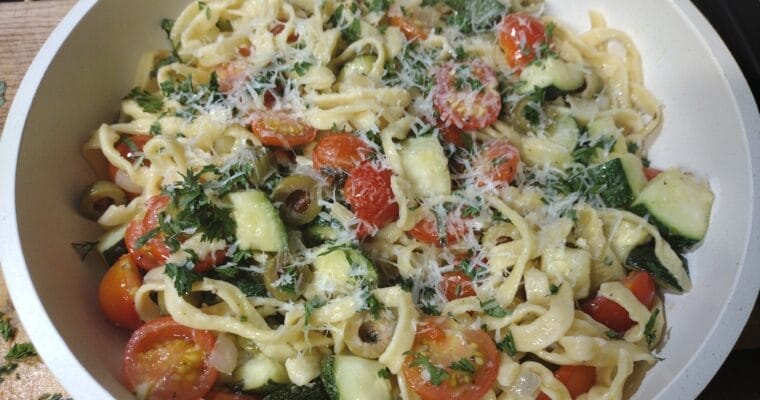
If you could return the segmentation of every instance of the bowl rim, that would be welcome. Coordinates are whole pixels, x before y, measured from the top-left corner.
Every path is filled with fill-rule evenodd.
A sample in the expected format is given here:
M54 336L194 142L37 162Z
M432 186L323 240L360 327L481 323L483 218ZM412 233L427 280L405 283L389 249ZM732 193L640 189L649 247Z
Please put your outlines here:
M113 398L109 391L93 378L68 347L48 316L38 296L27 295L36 291L27 268L20 241L16 211L16 172L21 139L32 103L48 67L72 32L98 1L82 0L76 3L51 34L35 57L21 83L11 106L0 141L0 218L3 224L0 234L0 259L10 295L13 303L21 322L44 361L65 389L77 398ZM739 272L734 280L730 299L723 307L704 341L686 364L668 385L662 389L656 398L679 399L695 398L710 381L725 360L747 321L760 289L760 268L750 268L749 265L760 265L760 246L750 246L760 242L760 201L753 201L745 248ZM721 78L731 92L734 108L740 115L749 148L749 160L752 170L750 199L754 199L760 184L760 113L748 84L731 53L704 16L687 0L670 0L671 5L693 26L707 46L709 52L723 73ZM733 324L719 323L726 320L738 322ZM89 376L89 382L82 381Z

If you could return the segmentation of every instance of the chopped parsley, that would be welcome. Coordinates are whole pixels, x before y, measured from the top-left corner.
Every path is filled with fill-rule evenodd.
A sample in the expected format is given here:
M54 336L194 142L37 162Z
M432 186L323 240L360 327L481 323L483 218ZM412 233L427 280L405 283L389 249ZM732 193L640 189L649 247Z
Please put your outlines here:
M561 283L560 285L550 284L549 288L551 295L554 295L558 293L560 286L561 288Z
M417 352L411 354L413 355L413 359L411 363L410 362L410 367L420 367L426 370L430 377L429 382L435 386L438 386L445 381L449 379L450 375L446 369L433 365L430 360L427 356Z
M7 87L7 83L4 81L0 81L0 107L2 107L6 102L5 94L6 94Z
M383 12L388 10L392 1L390 0L370 0L369 5L369 11L378 12Z
M18 365L18 364L14 362L10 362L0 366L0 382L1 384L4 380L4 375L7 375L12 373L17 369Z
M597 150L608 151L615 145L617 139L613 136L609 136L605 135L590 141L588 143L580 144L573 150L572 155L575 161L582 164L587 165L591 162L592 157L597 154Z
M391 374L390 370L386 367L381 369L380 368L377 373L380 378L386 379L390 379L391 375Z
M167 263L165 267L164 273L174 280L175 288L180 296L184 296L190 292L193 283L202 280L202 276L196 272L192 270L186 265L179 265L172 263Z
M15 335L15 328L11 325L9 317L5 313L0 312L0 336L3 340L7 342L13 339Z
M472 362L468 359L463 357L459 360L451 363L450 368L454 370L460 371L471 375L475 373L475 367Z
M316 309L323 307L326 303L326 301L318 297L314 297L308 301L304 304L304 325L309 325L311 316Z
M160 111L163 107L163 101L160 97L153 95L142 89L138 87L134 87L128 94L124 99L132 99L136 101L138 105L142 108L144 112L149 113L156 113Z
M39 397L38 400L74 400L71 398L64 398L62 394L59 393L51 394L46 393Z
M161 124L159 120L155 120L150 126L150 128L149 133L154 136L163 134L162 133L162 128Z
M495 299L491 299L484 302L481 301L481 309L488 315L492 317L499 318L503 318L511 315L513 311L510 309L503 309Z
M6 361L19 361L23 359L38 355L33 345L27 342L28 343L18 343L13 345L12 347L4 357Z
M146 243L152 239L157 236L161 229L159 227L152 229L141 236L139 237L135 243L135 249L139 249L143 247Z
M623 336L619 333L615 331L611 330L609 330L605 332L605 334L609 340L619 340L623 338Z
M646 339L647 343L651 348L656 338L656 332L654 331L656 320L660 311L657 307L651 314L651 315L645 326L644 335Z
M435 288L426 286L421 288L419 295L419 299L418 304L421 310L424 313L428 315L440 315L441 313L435 300L436 294Z
M383 304L372 294L367 291L368 295L364 298L364 302L360 306L359 311L368 310L372 316L375 320L379 318L379 312L385 308Z
M296 73L300 76L301 76L305 75L307 71L311 68L312 64L308 62L298 62L293 65L293 68Z
M510 357L514 357L517 353L516 347L514 341L513 335L512 335L511 331L508 331L506 336L502 340L496 344L498 350L504 352L505 350Z
M457 26L461 32L466 34L491 30L499 21L505 10L505 6L499 0L443 0L444 3L453 9L454 13L447 18L447 22L451 25Z
M633 154L637 153L639 149L639 145L634 142L628 142L627 145L627 151L632 154Z
M85 241L83 242L75 242L71 243L72 248L80 255L80 258L83 262L89 254L96 248L99 243L98 241Z

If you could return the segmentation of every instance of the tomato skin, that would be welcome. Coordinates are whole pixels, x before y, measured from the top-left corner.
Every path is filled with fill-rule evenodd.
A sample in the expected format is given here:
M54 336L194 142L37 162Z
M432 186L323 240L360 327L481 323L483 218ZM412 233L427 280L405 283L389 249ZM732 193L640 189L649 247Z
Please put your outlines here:
M160 266L164 264L171 254L171 251L164 241L162 233L158 233L150 239L141 247L137 247L138 240L144 235L159 226L158 218L161 211L170 203L170 198L165 195L158 195L147 200L145 204L146 213L142 219L135 219L131 221L126 230L125 235L125 243L130 255L131 255L139 267L145 270L149 270Z
M539 19L528 14L520 13L515 13L506 15L499 26L498 44L505 53L507 64L515 70L520 71L532 61L536 58L536 49L544 43L545 39L545 28L543 24Z
M259 396L253 396L245 394L227 392L212 390L203 397L204 400L259 400L263 397Z
M580 304L581 310L587 313L595 320L603 324L617 332L625 332L636 324L630 317L628 313L622 306L607 298L600 296L582 301ZM648 272L644 271L634 271L620 281L622 284L627 287L642 304L649 309L654 305L656 293L656 288L654 280Z
M138 153L142 153L144 145L153 137L145 135L130 135L121 141L116 147L116 149L120 154L123 157L131 163L133 163L141 157ZM116 182L116 176L119 171L117 167L110 163L108 163L108 174L111 181ZM126 190L123 188L132 198L140 194ZM126 143L126 140L131 141L134 145L135 151ZM142 165L149 166L150 162L146 160L143 160Z
M266 113L257 114L252 117L251 128L255 136L266 146L278 147L288 149L311 142L315 138L317 133L316 129L306 125L282 112Z
M480 400L491 388L496 380L499 367L498 359L499 355L493 340L482 330L472 330L460 326L452 320L445 317L430 317L420 322L412 350L405 360L402 371L407 381L414 391L424 400L437 400L441 399L456 400ZM422 354L429 358L430 362L436 365L446 366L465 357L471 357L476 351L483 360L483 365L474 364L476 369L470 380L463 382L453 383L451 379L446 380L437 386L423 378L422 366L412 366L416 354ZM450 373L455 373L449 368L444 368ZM474 343L474 347L469 346Z
M621 280L621 283L628 288L641 303L649 309L653 307L655 301L656 289L656 285L653 279L649 273L645 271L633 271L626 277Z
M215 344L216 337L208 331L197 330L177 324L170 316L149 321L133 333L127 345L123 359L122 368L123 379L127 388L134 392L137 387L147 385L152 389L148 394L151 399L157 400L182 399L193 400L202 398L211 388L217 380L218 372L207 364L207 359ZM200 352L201 360L188 358ZM184 372L177 371L179 366L185 368ZM171 346L178 343L183 347ZM179 347L180 351L171 351Z
M134 297L136 292L142 284L143 280L132 257L127 254L121 257L114 265L110 267L102 279L99 288L99 302L101 309L109 321L117 327L133 330L137 329L142 323L135 307Z
M517 174L517 171L520 160L519 151L506 140L496 140L486 145L480 157L481 164L484 170L484 174L487 179L497 184L504 184L508 185L513 182Z
M388 169L380 169L371 162L366 161L354 169L344 184L343 193L346 200L361 222L356 234L361 237L365 236L372 230L372 226L380 228L397 219L399 215L399 207L391 188L391 180L392 172Z
M589 391L593 387L596 382L596 369L590 366L572 365L565 365L557 369L554 374L556 378L564 384L573 400ZM537 398L537 400L551 400L548 396L542 393Z
M408 41L418 40L423 41L427 39L428 35L420 25L419 21L402 16L388 16L388 22L389 24L398 28L404 34Z
M418 241L439 247L446 245L453 245L467 232L467 228L461 220L456 220L448 219L446 223L446 234L445 243L442 243L441 237L439 237L438 225L435 219L426 218L419 221L408 233Z
M360 164L367 159L372 152L371 148L359 138L347 133L331 133L320 138L312 153L312 161L314 169L321 171L325 168L340 170L350 173Z
M453 126L465 130L476 130L484 128L492 124L497 119L502 106L501 97L497 89L498 81L492 68L481 60L477 59L469 62L450 62L443 65L436 71L436 84L434 90L433 101L441 123L443 127ZM474 88L470 82L478 82Z
M471 297L476 295L476 293L470 278L460 271L451 271L443 274L442 287L445 297L450 301L451 301L461 298Z
M648 181L650 181L656 177L661 173L662 173L662 170L656 168L646 167L643 170L645 176Z
M444 142L452 144L459 148L467 148L469 142L470 144L473 142L473 138L467 133L459 129L454 126L450 126L441 128L441 136Z
M218 250L213 253L208 255L204 258L197 262L193 268L196 272L201 273L205 272L216 266L222 265L227 258L225 250Z

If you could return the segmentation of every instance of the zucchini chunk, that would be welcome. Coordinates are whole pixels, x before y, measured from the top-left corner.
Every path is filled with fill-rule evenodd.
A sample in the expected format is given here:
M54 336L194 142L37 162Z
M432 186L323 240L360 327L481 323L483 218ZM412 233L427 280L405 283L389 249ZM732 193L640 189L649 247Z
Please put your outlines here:
M333 242L338 239L340 231L343 229L342 225L336 221L329 221L318 216L317 218L308 225L304 231L304 240L307 245L312 246L320 245L326 243Z
M601 185L603 188L599 194L607 207L622 209L630 205L636 198L646 183L646 178L643 173L643 167L641 162L636 156L629 154L625 154L618 157L598 165L589 168L587 173L593 185Z
M129 224L125 224L120 227L116 228L105 233L99 240L97 246L98 251L107 266L111 266L122 256L128 252L124 239L126 229Z
M448 160L444 153L443 148L437 139L433 137L408 138L402 145L400 155L404 171L419 198L437 195L447 195L451 193L451 178L448 166Z
M268 393L277 390L283 385L289 383L287 372L283 365L272 360L263 354L258 354L253 358L246 361L233 372L233 377L239 384L240 389L247 392L262 393Z
M692 176L675 169L671 169L661 173L644 187L632 207L632 211L642 216L649 216L649 221L658 228L668 242L678 251L688 249L703 239L707 231L714 196L707 186L699 182Z
M352 400L367 399L380 400L391 399L391 387L390 380L381 377L378 372L386 367L376 361L354 356L340 355L334 355L324 359L322 363L322 379L328 394L331 400Z
M557 58L548 58L544 60L535 62L524 69L520 76L520 82L517 87L517 94L528 94L533 92L538 89L553 87L563 93L572 92L580 89L584 86L585 80L585 76L581 66L576 64L570 64Z
M674 270L675 266L668 267L657 258L655 251L655 242L651 241L633 249L628 256L625 263L629 268L648 272L657 283L667 289L679 293L684 292L684 288L689 287L689 283L682 280L688 279L688 272L686 260L679 255L680 260L683 264L683 271Z
M284 225L277 210L272 204L264 192L254 189L245 191L233 193L228 195L233 207L232 216L236 224L236 235L241 250L255 250L269 252L277 252L283 250L287 247L287 236Z
M263 400L328 400L329 398L325 390L324 386L320 380L316 380L306 385L300 386L291 384L284 386L273 392L263 397Z
M314 296L327 297L348 295L364 286L370 289L377 287L378 273L373 263L358 250L351 248L330 249L316 258L313 264L314 272L312 283L306 291L305 297L310 298Z
M570 162L572 158L571 153L576 146L580 136L580 129L575 119L567 115L561 117L547 129L547 138L531 136L525 137L522 141L522 146L521 153L524 157L526 164L533 166L540 166L545 164L549 164L560 167Z

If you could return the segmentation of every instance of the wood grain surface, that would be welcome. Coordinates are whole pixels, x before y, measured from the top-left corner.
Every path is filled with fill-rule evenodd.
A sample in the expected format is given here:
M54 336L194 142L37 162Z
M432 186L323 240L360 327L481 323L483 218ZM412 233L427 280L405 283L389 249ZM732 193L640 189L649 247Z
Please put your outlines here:
M46 0L46 1L12 2L0 2L0 81L4 81L7 85L5 96L6 102L0 109L0 128L4 125L11 102L30 63L52 30L75 3L75 0ZM16 371L3 377L0 387L0 400L39 400L44 394L65 393L63 389L38 357L32 357L21 362ZM0 340L0 355L4 355L14 343L22 343L30 341L20 325L10 302L3 278L0 273L0 311L9 316L13 325L17 330L15 340L9 343ZM736 348L749 348L760 347L760 307L756 307L748 325Z
M0 2L0 80L6 83L5 103L0 109L0 128L4 125L11 102L28 67L36 54L53 29L74 4L76 0L50 0L30 2ZM64 390L47 368L37 356L22 360L14 372L4 376L0 386L0 400L37 400L46 394L65 394ZM5 355L13 344L29 342L29 338L19 323L11 304L2 274L0 274L0 310L10 318L11 323L17 331L13 342L5 342L0 338L0 355Z

